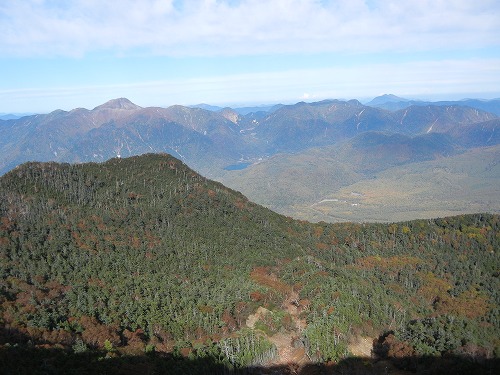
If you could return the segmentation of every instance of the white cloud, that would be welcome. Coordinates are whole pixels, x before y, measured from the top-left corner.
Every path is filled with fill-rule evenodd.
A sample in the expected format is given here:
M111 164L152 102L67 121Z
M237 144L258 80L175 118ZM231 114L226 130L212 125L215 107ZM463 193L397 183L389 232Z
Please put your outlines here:
M49 55L77 56L98 50L113 50L118 53L132 53L136 51L168 55L226 55L272 53L323 52L425 51L439 48L460 49L466 47L479 47L498 46L500 31L500 4L495 0L375 0L371 1L355 0L320 1L314 0L242 0L237 2L209 0L174 1L170 0L79 0L71 1L25 0L21 1L5 0L0 5L0 26L2 30L0 49L3 55Z

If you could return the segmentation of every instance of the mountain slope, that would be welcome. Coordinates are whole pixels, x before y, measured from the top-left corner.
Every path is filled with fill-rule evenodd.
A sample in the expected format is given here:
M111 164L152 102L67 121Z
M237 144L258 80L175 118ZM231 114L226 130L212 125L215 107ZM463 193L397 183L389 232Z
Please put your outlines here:
M451 138L443 134L435 133L420 135L412 137L397 133L364 132L339 146L336 152L336 158L344 164L349 166L358 172L367 175L387 169L395 166L450 156L457 152L455 149Z
M314 103L300 103L290 106L283 106L261 121L255 131L257 138L266 141L268 151L273 153L280 152L293 152L312 147L335 143L365 131L372 130L386 130L387 112L364 106L356 100L346 102L335 100Z
M393 113L393 119L396 125L391 130L415 135L419 134L435 132L441 133L452 129L456 129L466 125L492 120L497 117L493 114L468 107L456 106L440 106L428 105L426 106L411 106Z
M492 113L500 117L500 99L483 100L477 99L466 99L455 101L438 101L434 102L426 101L404 99L393 95L382 95L365 104L366 105L392 111L397 111L413 106L426 106L430 105L437 106L464 106Z
M292 155L278 155L240 171L232 171L223 177L223 182L241 191L251 199L283 214L307 220L332 222L339 221L381 221L388 222L416 218L429 218L461 213L486 212L500 212L500 207L497 199L500 176L499 171L492 167L500 162L500 146L456 152L451 145L449 136L442 134L429 134L415 137L378 133L366 133L338 146L318 148Z
M23 350L37 344L79 353L96 352L109 357L139 355L145 352L163 358L209 359L227 370L283 363L280 357L297 349L313 362L338 361L348 355L348 342L359 334L379 335L390 328L408 353L442 355L452 353L479 358L484 351L494 352L498 333L498 256L493 249L499 248L500 216L482 214L388 225L312 224L286 218L248 201L243 195L204 178L173 157L166 155L146 155L124 159L114 159L102 164L80 164L31 163L20 166L0 178L0 318L0 353ZM439 342L421 342L435 330L446 334L446 347ZM88 355L89 367L99 359ZM456 324L451 328L446 323L450 316ZM16 362L5 361L12 369ZM277 352L276 342L284 352ZM17 343L14 347L2 344Z
M176 106L168 108L142 108L122 98L110 101L91 110L79 108L68 112L58 110L46 115L38 115L25 117L19 120L0 122L0 173L4 173L22 162L33 160L77 162L88 161L103 161L116 156L129 156L151 152L171 152L188 161L197 167L209 171L211 165L221 168L240 159L242 154L250 152L243 139L239 135L239 127L219 114L201 109Z
M456 142L462 146L467 148L476 147L492 146L500 144L500 119L495 119L487 121L471 124L449 130L448 133L453 139Z
M401 133L414 136L426 133L454 131L450 135L458 135L463 127L473 131L473 124L492 120L496 117L489 113L461 106L413 106L400 111L392 112L363 105L355 100L348 101L330 100L314 103L298 103L294 105L278 106L272 110L242 114L227 108L218 112L180 106L172 106L168 108L142 108L123 98L112 100L91 110L80 108L67 112L58 110L46 115L27 116L17 120L0 121L0 173L4 173L22 162L33 160L74 162L91 161L104 161L115 156L130 156L151 152L167 152L177 155L195 168L212 176L221 176L224 167L240 162L250 162L279 153L299 152L312 147L334 145L368 131ZM464 146L471 142L461 141ZM476 141L475 146L484 146Z
M284 106L259 121L254 131L255 137L266 144L267 153L295 152L309 148L334 144L351 138L364 132L371 131L401 133L409 135L418 135L435 132L440 133L477 123L491 120L497 118L493 114L475 109L461 106L412 106L403 110L391 112L363 105L355 100L346 102L334 100L329 100L315 103L300 103L290 106Z
M114 121L131 115L138 107L127 101L118 100L108 102L90 111L82 108L75 109L69 112L58 110L45 115L39 115L27 116L17 120L6 121L0 125L0 147L2 154L0 161L0 173L4 173L15 166L23 162L32 160L45 161L53 160L78 161L78 157L72 150L77 142L90 131L97 128L110 121Z

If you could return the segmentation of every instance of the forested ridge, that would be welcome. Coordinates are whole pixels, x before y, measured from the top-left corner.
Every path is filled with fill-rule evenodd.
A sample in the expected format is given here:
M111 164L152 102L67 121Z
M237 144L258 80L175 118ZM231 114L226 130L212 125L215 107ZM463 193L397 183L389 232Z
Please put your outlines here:
M398 366L411 370L416 368L402 358L459 356L475 366L500 356L500 285L499 278L500 216L481 214L389 224L314 224L284 217L247 200L243 195L197 174L182 162L166 154L152 154L94 164L27 163L0 177L0 260L1 285L0 308L0 362L7 355L17 358L28 348L60 350L69 354L98 353L94 360L144 355L169 358L172 371L186 372L182 358L211 360L217 371L265 365L280 355L271 337L280 332L293 332L295 347L301 348L311 363L339 362L349 356L349 343L361 335L376 338L373 350L378 357L401 359ZM253 325L247 324L250 316L256 319Z

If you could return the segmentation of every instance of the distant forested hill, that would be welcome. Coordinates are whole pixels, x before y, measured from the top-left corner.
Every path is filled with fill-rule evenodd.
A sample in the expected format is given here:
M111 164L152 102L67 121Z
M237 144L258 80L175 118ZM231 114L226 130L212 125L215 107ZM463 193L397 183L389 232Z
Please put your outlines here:
M500 284L499 280L500 216L487 213L389 224L313 224L284 217L251 202L241 194L203 177L170 155L148 155L88 164L27 163L0 177L0 362L10 373L25 373L50 365L56 374L64 365L86 373L102 365L106 373L121 373L105 364L106 357L137 369L137 356L148 355L141 370L162 365L165 371L179 373L208 371L198 361L212 364L214 372L224 373L228 369L285 364L284 352L293 354L298 367L343 360L353 351L352 343L363 336L375 340L374 352L401 368L419 369L419 357L461 358L458 370L476 368L489 372L491 360L500 356Z

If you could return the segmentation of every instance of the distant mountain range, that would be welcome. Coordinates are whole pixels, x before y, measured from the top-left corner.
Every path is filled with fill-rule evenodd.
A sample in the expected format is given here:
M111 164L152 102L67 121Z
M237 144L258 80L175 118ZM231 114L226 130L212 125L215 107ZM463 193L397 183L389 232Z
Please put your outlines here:
M247 115L251 113L264 112L271 112L285 105L282 104L275 104L273 105L263 105L255 106L237 107L232 109L237 113L241 115ZM189 107L194 108L198 108L212 111L216 112L224 110L229 107L220 107L202 103L195 105Z
M457 101L440 101L434 102L406 99L390 94L386 94L375 98L366 104L366 105L394 111L404 109L411 106L425 106L429 105L440 106L465 106L493 113L500 116L500 98L488 100L474 99L465 99Z
M22 117L27 116L33 115L33 113L0 113L0 120L7 120L18 119Z
M140 154L164 152L179 158L204 175L220 180L279 211L294 212L292 205L298 202L288 198L302 195L287 188L297 183L288 182L287 177L304 182L302 176L309 175L313 180L322 175L322 170L330 170L325 160L340 167L335 170L352 182L365 178L372 178L375 173L402 165L445 158L460 154L469 149L491 147L500 144L500 119L497 114L463 104L478 103L492 109L499 101L469 101L410 104L413 102L391 95L383 95L364 105L356 100L325 100L320 102L233 109L204 106L187 107L177 105L166 108L154 107L142 108L124 98L114 99L91 110L80 108L69 111L56 110L48 114L31 115L16 119L0 120L0 175L27 161L100 162L115 157L126 157ZM265 175L259 175L260 181L281 181L284 185L282 205L269 205L269 199L274 193L266 197L252 191L253 184L247 180L266 164ZM310 162L302 168L296 167L293 174L277 161L294 154L294 162L303 155ZM302 205L332 192L318 187L323 184L311 184ZM383 108L405 102L403 109L391 110ZM322 181L335 179L334 175Z
M22 162L33 160L40 161L64 161L68 162L103 161L113 157L122 157L151 152L166 152L188 161L199 168L234 162L248 148L239 133L239 127L220 114L201 109L176 106L166 108L142 108L123 98L110 101L91 110L78 108L68 112L59 110L43 115L36 115L0 122L0 172L4 173Z

